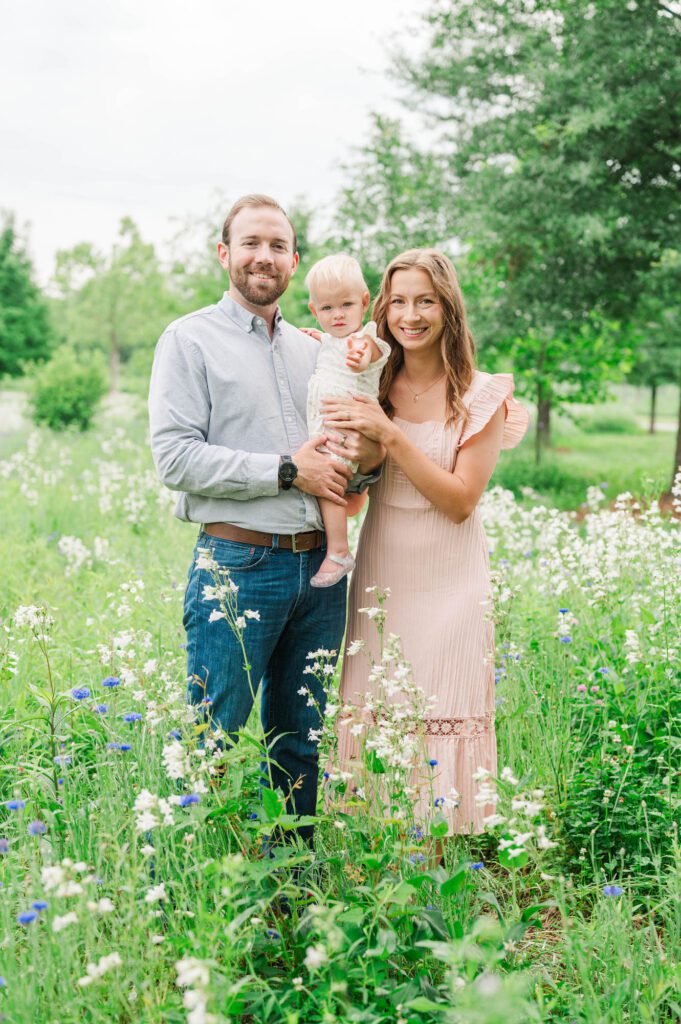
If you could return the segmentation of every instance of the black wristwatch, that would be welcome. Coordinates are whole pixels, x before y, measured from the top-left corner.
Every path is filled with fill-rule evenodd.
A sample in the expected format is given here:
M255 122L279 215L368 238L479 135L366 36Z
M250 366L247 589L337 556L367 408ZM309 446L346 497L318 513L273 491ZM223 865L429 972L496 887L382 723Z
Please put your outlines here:
M282 490L289 490L298 474L298 468L292 460L290 455L281 455L279 463L278 478Z

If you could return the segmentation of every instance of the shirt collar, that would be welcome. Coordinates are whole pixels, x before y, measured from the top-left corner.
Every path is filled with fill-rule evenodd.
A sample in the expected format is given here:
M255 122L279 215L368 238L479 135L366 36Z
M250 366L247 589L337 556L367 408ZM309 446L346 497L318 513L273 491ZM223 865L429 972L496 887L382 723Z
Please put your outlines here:
M255 328L256 321L265 319L257 314L251 312L232 299L226 291L217 306L231 319L231 320L247 332L251 332ZM282 319L281 309L277 307L274 317L274 328L276 328Z

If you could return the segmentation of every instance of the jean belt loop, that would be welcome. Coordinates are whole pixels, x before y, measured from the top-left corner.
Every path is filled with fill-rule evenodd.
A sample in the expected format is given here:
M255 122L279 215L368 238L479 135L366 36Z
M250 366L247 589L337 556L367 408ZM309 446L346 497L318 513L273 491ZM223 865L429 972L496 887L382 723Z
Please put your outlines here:
M275 533L272 536L272 550L278 549L279 545L279 534Z

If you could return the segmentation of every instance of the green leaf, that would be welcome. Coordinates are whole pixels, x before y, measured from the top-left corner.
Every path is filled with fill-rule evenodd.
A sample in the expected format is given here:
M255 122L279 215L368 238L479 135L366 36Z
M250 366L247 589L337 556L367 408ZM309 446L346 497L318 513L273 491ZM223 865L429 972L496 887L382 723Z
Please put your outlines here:
M283 813L284 807L284 802L278 791L267 788L263 788L261 792L261 797L263 809L268 820L271 821L277 819Z
M437 814L430 823L429 830L429 834L434 837L438 838L446 836L449 830L449 823L443 814Z
M440 886L440 894L445 897L459 893L465 886L467 879L467 867L460 867L457 872Z
M408 1008L417 1012L434 1012L441 1013L447 1011L449 1007L447 1004L440 1004L436 1003L424 996L419 996L405 1004Z

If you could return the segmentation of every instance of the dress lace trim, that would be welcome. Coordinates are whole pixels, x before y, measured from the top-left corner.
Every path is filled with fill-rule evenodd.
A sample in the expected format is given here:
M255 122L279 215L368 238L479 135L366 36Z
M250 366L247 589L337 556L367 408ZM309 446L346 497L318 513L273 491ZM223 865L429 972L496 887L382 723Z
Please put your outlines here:
M448 737L447 736L471 738L490 735L494 730L494 719L492 715L488 716L457 718L423 718L424 735ZM379 723L376 714L372 712L370 717L374 724Z
M490 715L481 717L457 718L425 718L424 722L426 735L439 736L453 736L476 737L486 735L492 732L494 728L494 720Z

